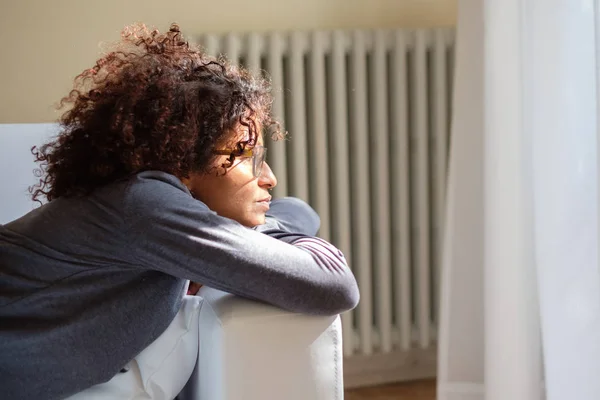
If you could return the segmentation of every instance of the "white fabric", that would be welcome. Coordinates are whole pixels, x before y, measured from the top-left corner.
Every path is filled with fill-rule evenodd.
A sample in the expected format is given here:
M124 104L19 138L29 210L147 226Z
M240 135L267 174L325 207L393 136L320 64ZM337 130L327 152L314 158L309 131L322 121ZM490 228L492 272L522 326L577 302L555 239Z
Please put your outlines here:
M483 400L484 362L484 328L483 276L484 254L484 195L483 184L484 144L483 139L484 121L483 62L484 43L483 2L479 0L459 0L455 57L452 128L448 166L448 181L444 227L444 245L441 272L440 323L438 354L437 394L439 400Z
M203 287L198 294L205 299L200 314L200 346L197 366L186 388L180 397L184 400L264 400L271 399L294 400L330 400L343 399L343 382L341 326L339 317L314 317L294 314L263 304L249 301L212 289Z
M68 398L68 400L142 400L146 399L161 400L172 400L184 387L194 369L198 353L199 317L202 299L196 296L185 296L180 311L164 333L124 367L128 372L119 373L108 382L97 385Z
M544 67L536 68L531 80L531 97L535 100L530 107L533 175L533 206L535 263L538 283L547 400L598 400L600 396L600 272L598 260L598 153L598 76L597 49L600 43L594 43L594 36L600 32L598 2L586 1L574 2L570 0L530 0L529 7L530 20L528 34L533 38L531 64Z
M438 400L538 400L544 396L540 347L543 343L543 371L545 375L545 397L549 400L595 400L600 398L600 341L600 270L598 264L598 147L600 12L597 1L545 0L460 0L453 133L450 161L445 258L443 267L438 388Z

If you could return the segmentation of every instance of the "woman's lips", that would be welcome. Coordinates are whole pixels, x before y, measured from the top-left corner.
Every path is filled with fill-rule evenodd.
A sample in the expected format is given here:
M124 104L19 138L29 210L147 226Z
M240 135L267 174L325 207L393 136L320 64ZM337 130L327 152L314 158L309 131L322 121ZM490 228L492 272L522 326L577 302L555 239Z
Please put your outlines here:
M270 208L271 197L269 197L262 200L260 200L257 202L259 206L263 207L265 210L269 210Z

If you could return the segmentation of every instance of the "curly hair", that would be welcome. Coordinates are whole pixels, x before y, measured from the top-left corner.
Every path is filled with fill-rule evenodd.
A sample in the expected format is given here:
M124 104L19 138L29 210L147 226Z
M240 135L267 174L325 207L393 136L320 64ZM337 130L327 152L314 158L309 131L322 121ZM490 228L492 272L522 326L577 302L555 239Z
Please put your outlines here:
M29 189L34 201L44 197L49 201L61 197L87 195L97 188L145 170L160 170L185 179L194 171L209 172L214 159L213 151L217 144L222 144L241 124L247 128L248 136L234 145L234 151L222 168L228 168L243 149L256 145L260 127L269 131L274 139L282 136L277 122L271 116L272 100L270 82L228 62L223 58L210 57L184 39L178 25L172 24L166 34L138 23L125 28L117 45L97 61L93 67L84 71L75 78L73 90L60 101L59 108L72 105L59 119L60 132L52 141L31 150L40 166L36 172L41 180Z

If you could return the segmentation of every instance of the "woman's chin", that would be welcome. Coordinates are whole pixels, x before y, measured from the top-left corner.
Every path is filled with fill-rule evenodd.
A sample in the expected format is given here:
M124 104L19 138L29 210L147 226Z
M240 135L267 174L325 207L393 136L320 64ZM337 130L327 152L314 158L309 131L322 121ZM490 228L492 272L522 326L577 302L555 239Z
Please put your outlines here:
M247 218L245 222L240 222L244 225L250 227L254 227L260 225L262 225L266 223L266 215L263 213L259 214L257 214Z

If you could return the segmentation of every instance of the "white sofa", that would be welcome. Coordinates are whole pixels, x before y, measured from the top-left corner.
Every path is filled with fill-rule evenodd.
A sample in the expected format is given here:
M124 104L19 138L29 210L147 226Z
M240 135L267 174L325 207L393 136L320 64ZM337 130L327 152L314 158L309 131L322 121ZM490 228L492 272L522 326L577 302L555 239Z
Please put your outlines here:
M340 317L316 317L293 314L267 305L245 300L210 288L202 288L198 294L205 299L200 309L199 328L199 355L194 372L181 396L181 400L276 400L335 400L343 398L342 342Z
M133 360L127 371L117 376L107 383L92 388L73 397L80 399L170 399L185 384L178 400L343 400L342 346L340 317L314 317L292 314L267 305L246 300L204 286L195 299L186 299L185 306L166 332L152 345ZM41 143L53 134L55 127L49 124L0 125L0 224L10 221L29 211L35 206L28 198L27 189L35 180L32 172L35 166L30 151L31 146Z
M266 400L270 399L301 400L332 400L343 399L341 328L339 317L314 317L292 314L267 305L250 301L204 286L197 296L186 296L180 312L164 333L125 367L124 372L119 373L108 382L94 386L69 398L68 400L137 400L148 399L171 400L178 394L177 400Z

